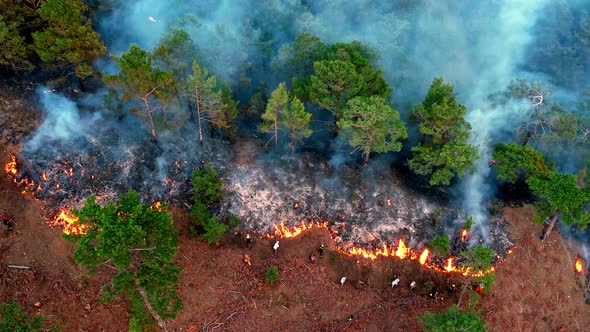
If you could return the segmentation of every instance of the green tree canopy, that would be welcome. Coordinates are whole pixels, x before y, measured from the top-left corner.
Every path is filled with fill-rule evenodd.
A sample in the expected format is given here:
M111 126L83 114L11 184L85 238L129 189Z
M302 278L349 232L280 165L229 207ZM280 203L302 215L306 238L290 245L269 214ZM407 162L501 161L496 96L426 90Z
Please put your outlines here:
M32 69L33 65L28 59L31 52L30 46L25 42L25 38L21 36L18 30L21 23L23 22L15 21L9 22L11 21L6 20L4 16L0 15L0 66L6 66L11 68L16 73Z
M356 71L353 63L349 61L337 60L325 60L314 63L314 73L311 77L310 99L317 104L331 112L335 115L336 119L340 118L342 110L346 107L347 101L358 95L364 87L364 82L362 77Z
M222 181L218 176L217 172L212 167L204 167L203 169L194 171L191 175L192 179L193 194L196 202L197 201L201 202L206 205L211 205L219 202L223 196Z
M519 145L503 143L495 144L493 156L497 170L497 177L499 180L514 183L519 179L525 179L538 174L547 174L551 171L546 164L543 155L528 145L523 146Z
M198 49L191 38L188 32L184 29L172 28L168 34L164 35L157 46L152 52L152 56L155 64L168 71L172 71L173 75L177 81L182 81L184 77L185 77L191 73L191 66L198 57Z
M47 27L42 31L33 33L33 37L36 51L42 61L56 63L60 65L69 64L73 65L75 73L79 78L84 79L92 74L91 62L97 57L102 55L106 52L106 48L100 39L98 33L93 30L91 20L85 17L84 13L88 8L81 0L45 0L38 10L40 17L47 23Z
M272 93L268 101L265 111L261 116L263 121L259 127L259 131L266 133L272 132L275 145L275 153L278 153L278 139L279 119L280 115L288 112L288 107L289 97L286 85L283 81Z
M157 108L157 104L161 101L157 92L164 91L169 87L175 84L171 72L162 71L159 67L154 68L152 65L152 58L147 52L136 45L132 44L128 52L124 53L119 57L113 57L120 70L119 74L113 75L105 75L103 79L106 84L120 91L121 95L124 100L136 100L139 104L138 106L142 108L149 121L151 132L153 139L157 138L155 126L153 118L153 113Z
M430 176L429 184L434 185L448 185L455 176L462 177L466 169L470 171L474 169L473 161L479 157L476 147L466 143L471 127L464 119L466 112L465 107L457 102L453 92L453 85L445 83L443 77L436 77L433 82L422 104L415 106L412 116L419 121L419 130L421 134L420 144L412 148L414 154L408 162L410 169L420 175Z
M570 226L576 223L583 229L590 223L590 214L587 209L590 202L590 190L586 188L582 188L578 187L575 175L565 174L554 172L548 174L541 174L531 177L527 181L529 187L535 195L539 196L542 200L538 205L534 220L541 223L553 215L553 218L543 238L546 238L560 216L562 220L566 225Z
M427 243L427 246L434 254L440 256L438 257L443 257L448 255L450 250L450 241L448 236L444 234L441 234L437 235Z
M475 332L484 332L488 329L485 321L478 312L472 309L466 311L460 310L457 306L453 305L443 312L436 314L428 311L421 315L417 318L425 331L440 332L460 332L464 331Z
M365 164L368 163L370 152L379 152L400 151L402 146L399 140L407 138L407 131L400 119L399 113L386 103L384 97L373 96L368 98L362 97L358 97L349 101L347 106L344 110L340 120L338 122L338 126L343 129L352 129L345 134L349 137L349 144L354 147L362 149L365 155Z
M41 315L30 314L24 311L16 301L12 301L7 303L0 303L0 331L5 332L34 332L43 330L44 324L46 317Z
M74 259L80 265L92 269L103 264L111 264L117 271L110 284L105 285L103 289L105 295L104 299L108 300L117 294L123 294L130 302L131 317L130 327L138 323L145 324L156 320L160 326L164 325L164 319L175 317L182 306L182 302L177 293L178 279L181 270L174 261L178 245L178 235L173 225L172 218L165 204L158 208L141 203L137 192L131 191L119 197L119 203L109 202L103 207L97 204L94 197L90 197L80 210L74 210L73 214L79 218L79 223L87 226L86 234L65 236L76 244Z
M286 128L289 133L291 140L291 149L294 153L297 140L302 138L306 138L312 135L313 131L309 127L311 117L311 113L306 112L304 104L295 96L293 96L287 108L283 108L279 120L280 124Z
M218 87L217 78L211 74L195 60L192 66L192 74L188 76L185 82L184 91L190 101L195 104L199 135L199 143L202 144L203 140L202 121L209 121L222 107L222 92Z

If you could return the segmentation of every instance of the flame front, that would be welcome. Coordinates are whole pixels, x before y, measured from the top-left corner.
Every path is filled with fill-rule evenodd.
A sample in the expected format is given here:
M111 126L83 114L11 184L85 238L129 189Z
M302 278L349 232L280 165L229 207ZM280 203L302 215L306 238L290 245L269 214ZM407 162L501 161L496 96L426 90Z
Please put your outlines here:
M419 259L420 264L423 265L425 264L427 259L429 255L429 251L428 249L424 249L424 250L420 256Z
M11 161L5 165L5 172L9 175L15 177L18 171L17 167L16 158L14 155L13 155L10 156Z
M79 224L78 218L70 214L68 210L59 208L59 213L50 224L52 226L56 226L58 225L63 226L63 234L76 234L78 235L85 234L87 230L87 225L83 224Z
M463 229L461 236L461 241L464 242L468 234L468 231L465 229Z
M453 259L451 256L449 259L448 257L447 263L444 267L445 271L449 272L456 271L456 267L453 264Z
M311 222L307 224L302 221L301 226L296 226L291 229L285 225L283 221L279 226L274 225L275 231L275 236L284 238L288 238L295 237L305 230L310 229L315 227L318 228L327 228L327 222L320 223L316 222Z
M395 253L395 256L399 257L401 259L405 259L409 254L409 250L405 244L402 239L400 239L398 245L397 249Z
M575 263L575 269L578 273L582 273L583 271L583 266L582 262L580 258L576 258Z

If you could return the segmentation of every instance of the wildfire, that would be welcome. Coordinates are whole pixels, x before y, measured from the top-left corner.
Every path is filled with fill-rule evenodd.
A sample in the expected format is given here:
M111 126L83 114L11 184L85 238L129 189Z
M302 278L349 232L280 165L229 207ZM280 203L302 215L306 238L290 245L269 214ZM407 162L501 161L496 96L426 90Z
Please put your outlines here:
M447 263L444 267L444 270L448 272L456 271L456 267L453 264L453 259L451 256L449 259L448 257Z
M396 251L395 252L395 256L399 257L401 259L405 259L409 254L409 250L401 238L398 243L398 246Z
M18 171L17 166L16 159L17 158L13 155L10 156L11 161L5 165L5 171L8 175L12 176L16 176L16 175Z
M153 206L153 208L160 212L163 211L162 205L160 201L155 201L157 202L154 202L152 206Z
M575 260L575 268L576 272L581 273L583 272L583 265L581 259L577 257Z
M300 234L305 230L310 229L315 227L320 228L327 228L327 222L321 222L323 223L315 222L311 221L311 222L307 224L302 220L301 226L296 226L291 229L285 226L284 221L278 226L274 224L275 231L275 235L279 237L286 238L296 237Z
M423 265L425 264L427 259L429 255L429 251L428 249L424 249L424 250L420 256L419 259L420 264Z
M52 226L63 226L63 234L85 234L87 230L87 225L83 224L79 224L78 218L70 214L68 210L59 208L59 213L50 224Z
M45 171L43 171L41 177L43 181L47 181L48 179Z
M464 242L468 234L468 231L465 229L464 228L461 234L461 241Z

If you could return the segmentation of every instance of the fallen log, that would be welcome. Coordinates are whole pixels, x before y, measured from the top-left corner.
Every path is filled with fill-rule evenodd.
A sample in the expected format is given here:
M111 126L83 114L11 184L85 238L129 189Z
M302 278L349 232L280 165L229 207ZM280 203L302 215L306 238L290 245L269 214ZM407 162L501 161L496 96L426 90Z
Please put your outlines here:
M31 267L30 266L20 265L10 264L5 265L9 268L22 269L31 269Z

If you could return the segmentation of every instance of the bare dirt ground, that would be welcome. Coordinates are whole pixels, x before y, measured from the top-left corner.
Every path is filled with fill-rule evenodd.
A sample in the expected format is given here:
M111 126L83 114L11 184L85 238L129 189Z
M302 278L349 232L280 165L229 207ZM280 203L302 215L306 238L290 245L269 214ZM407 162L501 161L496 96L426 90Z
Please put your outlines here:
M446 288L447 280L460 281L460 276L425 269L417 263L390 258L371 261L339 254L325 229L312 229L295 238L281 240L279 257L272 256L271 239L255 239L253 248L247 249L242 235L227 236L219 246L210 246L188 235L186 213L173 208L174 220L180 234L177 260L182 268L180 292L185 306L177 318L169 322L169 331L419 331L415 317L426 311L441 311L457 301L458 292L449 293ZM0 301L16 300L29 312L48 316L50 322L61 326L64 331L127 331L126 302L119 299L107 304L98 304L100 289L112 272L106 267L99 268L93 276L78 268L71 258L73 246L60 237L60 230L47 227L43 203L19 192L9 177L2 174L0 178L0 209L10 214L17 224L11 234L0 224ZM557 231L544 244L539 241L542 226L531 223L532 210L525 208L506 208L505 214L510 223L509 229L516 246L506 260L496 266L496 280L490 293L481 297L480 308L492 331L590 331L590 306L584 303L580 276L574 272L572 254ZM30 113L0 103L0 116L4 117L0 150L0 164L7 164L10 154L18 151L5 124L20 128L16 135L21 136L35 124ZM273 285L265 282L266 269L272 265L277 265L282 279ZM328 250L314 265L307 258L323 240ZM439 289L442 299L429 299L427 282ZM394 275L400 275L400 285L395 288L388 287ZM246 252L253 258L251 267L242 261ZM7 268L8 264L27 265L30 269ZM411 281L417 281L418 288L412 292L408 286ZM342 287L338 281L344 275L348 279Z

